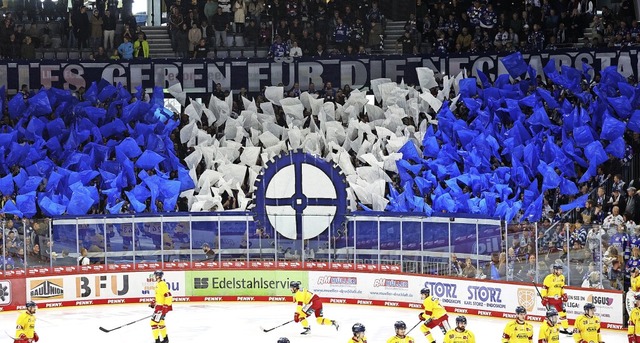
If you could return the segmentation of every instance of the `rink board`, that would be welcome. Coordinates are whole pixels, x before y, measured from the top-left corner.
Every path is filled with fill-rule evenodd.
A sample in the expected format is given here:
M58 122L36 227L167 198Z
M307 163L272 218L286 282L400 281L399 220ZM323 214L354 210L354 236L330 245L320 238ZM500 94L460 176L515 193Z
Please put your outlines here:
M298 281L321 296L326 303L335 303L394 307L421 308L420 289L427 287L452 313L462 313L511 319L515 306L525 306L531 320L541 320L546 310L542 307L533 284L509 283L472 279L464 279L390 273L346 272L327 270L211 270L195 269L165 271L165 278L176 302L205 301L235 301L248 302L255 301L288 302L292 300L288 285L290 281ZM55 275L12 279L11 299L34 300L42 307L83 306L89 305L146 302L151 300L154 284L151 271L105 272L81 274ZM568 288L569 300L567 304L567 312L570 322L583 312L582 308L586 302L593 302L605 328L623 329L623 296L621 292L587 289ZM14 301L1 307L2 311L18 309L23 302ZM20 288L20 280L25 280Z

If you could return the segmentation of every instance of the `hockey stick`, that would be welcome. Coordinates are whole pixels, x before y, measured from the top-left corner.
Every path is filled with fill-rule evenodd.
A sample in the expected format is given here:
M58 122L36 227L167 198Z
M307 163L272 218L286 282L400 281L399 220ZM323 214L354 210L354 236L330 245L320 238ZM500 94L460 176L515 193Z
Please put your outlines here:
M17 340L16 338L12 336L6 331L4 331L6 335L10 338L15 341L16 340Z
M265 329L261 327L261 329L265 332L269 332L277 328L281 327L290 323L294 321L295 320L290 320L286 322L282 324L281 324L269 329Z
M541 299L541 301L544 301L544 299L541 294L534 280L533 282L532 282L535 288L537 293ZM548 311L550 309L550 305L548 304L545 306Z
M141 321L152 317L154 315L150 315L145 317L128 323L117 327L112 329L106 329L102 327L99 327L100 330L106 333L108 333L124 327Z
M408 330L405 335L407 335L419 325L423 322L421 321L420 321L414 325L410 330L409 328L409 332Z

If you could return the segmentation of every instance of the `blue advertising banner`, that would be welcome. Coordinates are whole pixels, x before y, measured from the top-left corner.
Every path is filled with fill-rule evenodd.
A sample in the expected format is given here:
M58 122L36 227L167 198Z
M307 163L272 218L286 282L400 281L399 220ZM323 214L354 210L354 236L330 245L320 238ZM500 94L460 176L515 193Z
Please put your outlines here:
M418 85L415 67L428 67L439 73L454 75L465 69L474 77L479 69L491 79L508 72L500 61L503 55L473 55L431 56L422 55L418 56L376 56L317 59L312 57L264 59L211 59L203 60L161 59L105 62L67 61L0 61L0 84L6 85L9 94L15 94L24 83L33 89L44 87L57 87L76 90L102 78L114 84L121 83L132 90L140 86L149 89L155 86L166 88L180 82L184 90L192 96L210 94L219 82L224 90L238 90L244 86L251 93L259 92L263 87L281 84L288 90L297 82L302 90L306 90L312 81L319 90L325 82L331 82L334 88L349 84L353 88L361 89L368 86L372 79L389 77L392 81ZM543 75L543 68L550 59L554 59L557 69L564 65L582 70L582 64L586 62L598 71L615 64L623 76L638 76L640 72L639 49L629 48L624 50L574 51L561 51L532 54L523 54L524 59L539 75Z

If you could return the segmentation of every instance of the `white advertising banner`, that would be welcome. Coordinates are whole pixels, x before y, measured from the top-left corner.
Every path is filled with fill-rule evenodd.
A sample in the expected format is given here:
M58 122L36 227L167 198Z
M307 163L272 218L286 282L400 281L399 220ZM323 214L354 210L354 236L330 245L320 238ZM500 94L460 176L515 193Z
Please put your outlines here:
M27 300L33 300L37 302L88 301L103 299L116 299L152 297L155 284L152 270L143 272L111 273L72 275L28 278L26 284ZM178 271L168 271L164 273L164 278L167 282L173 297L185 295L184 272Z
M545 315L546 310L543 306L533 284L509 284L473 279L455 279L427 276L335 272L327 271L309 271L309 289L326 298L352 298L368 300L405 303L410 307L421 307L420 290L427 287L432 295L440 299L442 304L451 312L476 314L500 317L512 317L516 306L524 306L531 317L541 317ZM566 289L570 299L566 304L566 309L569 319L574 319L583 312L584 303L591 302L596 306L596 312L604 323L622 324L623 302L622 292L609 292L592 289L572 289Z

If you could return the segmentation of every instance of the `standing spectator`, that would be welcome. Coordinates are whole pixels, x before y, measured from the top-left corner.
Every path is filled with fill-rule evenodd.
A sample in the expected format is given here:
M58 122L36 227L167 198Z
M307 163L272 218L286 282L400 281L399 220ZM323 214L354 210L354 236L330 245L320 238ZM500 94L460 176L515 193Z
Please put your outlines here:
M370 47L373 52L382 52L383 48L383 32L381 27L376 20L370 21L370 27L367 42L368 40L368 47Z
M194 51L193 58L207 58L209 50L206 40L204 38L200 39L199 44L195 47Z
M204 39L206 43L207 48L208 47L212 45L215 38L214 34L214 30L212 25L209 25L207 20L203 20L200 29L201 29L202 39Z
M123 43L121 43L117 50L124 60L129 60L133 59L134 48L132 43L130 42L128 37L124 37Z
M135 42L133 47L134 49L134 56L139 59L145 58L149 58L149 45L147 41L142 33L138 33L138 38Z
M333 40L335 44L339 49L344 50L349 41L350 35L350 27L343 22L342 18L338 17L336 20L336 24L335 28L333 32Z
M87 41L91 32L91 25L88 16L86 12L87 8L86 6L82 6L79 12L77 12L72 19L74 32L77 39L77 47L81 50L88 47Z
M460 44L463 51L467 51L469 48L473 39L473 38L469 32L467 27L463 27L461 33L457 36L456 40L456 44Z
M122 33L121 36L123 42L125 37L130 41L133 41L135 36L134 37L134 33L131 30L129 25L128 24L124 24L124 28Z
M628 187L627 190L627 195L621 199L620 203L621 211L622 213L626 214L628 213L633 221L637 223L640 222L640 196L636 192L636 187Z
M215 47L226 47L227 31L229 26L229 22L221 7L218 7L217 12L213 17L213 21L212 23L214 28L215 34Z
M232 20L232 0L219 0L218 3L218 8L220 8L225 17L227 24L229 24Z
M402 48L402 54L404 55L413 53L413 49L415 45L415 41L414 40L411 36L409 31L405 31L404 35L398 38L396 45L396 51L400 53L399 47L401 44Z
M233 6L234 14L235 33L240 33L241 35L244 31L245 22L247 13L246 11L245 0L236 0Z
M182 29L182 25L184 21L183 17L178 7L172 7L172 13L170 17L169 23L169 27L171 38L172 50L177 51L178 42L177 37L179 35L179 31Z
M96 8L90 18L91 30L91 48L95 50L97 47L102 45L103 27L103 19L98 10Z
M11 59L21 58L21 46L20 42L16 39L16 35L13 33L11 33L8 42L4 43L2 48L4 57Z
M259 37L259 29L257 25L256 24L256 20L252 18L249 22L249 23L245 29L244 36L245 41L248 46L256 47L258 43Z
M176 33L177 43L177 53L180 58L186 58L188 57L189 49L188 32L188 28L186 23L183 23L181 29Z
M104 44L103 46L105 50L110 49L115 49L114 41L116 26L116 18L111 11L107 9L103 18L103 32Z
M193 23L188 33L189 46L188 47L189 52L189 56L193 56L193 53L195 49L195 46L199 44L200 40L201 38L202 40L202 33L201 31L198 27L196 23Z
M207 2L204 7L204 14L207 20L207 22L212 23L213 21L213 17L217 11L218 6L218 2L215 0L207 0Z
M23 43L21 47L21 58L31 60L29 59L34 59L36 58L35 53L35 47L30 36L26 36Z

